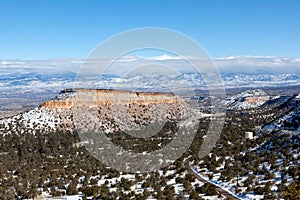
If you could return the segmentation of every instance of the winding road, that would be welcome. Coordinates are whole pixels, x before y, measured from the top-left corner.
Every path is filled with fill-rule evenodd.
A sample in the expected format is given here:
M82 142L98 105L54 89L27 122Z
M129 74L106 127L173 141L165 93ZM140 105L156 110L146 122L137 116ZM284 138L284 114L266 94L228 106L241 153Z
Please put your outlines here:
M209 184L217 190L217 192L229 199L232 200L241 200L227 191L216 185L211 183L208 181L202 178L199 174L195 172L193 168L189 163L188 158L184 163L185 166L188 172L196 177L196 179L197 179L202 182L205 183Z

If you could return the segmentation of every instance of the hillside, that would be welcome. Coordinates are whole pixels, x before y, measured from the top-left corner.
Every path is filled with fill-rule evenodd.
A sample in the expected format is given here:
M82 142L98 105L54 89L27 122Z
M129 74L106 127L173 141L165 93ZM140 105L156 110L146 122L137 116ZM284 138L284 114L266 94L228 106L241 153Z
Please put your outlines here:
M239 94L228 97L224 102L224 103L227 107L227 109L234 110L242 110L260 107L261 106L272 98L264 91L259 89L257 90L249 90L239 93Z
M193 168L199 175L211 183L234 193L242 199L284 199L288 196L292 199L299 199L299 193L294 193L290 196L285 192L291 187L299 189L299 168L300 159L299 111L300 103L298 94L289 96L280 96L272 97L262 105L253 109L249 109L238 111L227 111L227 121L220 139L218 143L214 149L205 159L195 163ZM244 135L247 131L251 131L255 134L253 139L245 139ZM242 98L245 98L243 93Z
M113 90L99 90L77 89L70 89L68 90L63 90L58 96L51 100L43 103L39 107L10 118L0 120L0 124L4 126L5 130L9 128L14 130L22 127L27 128L38 129L42 131L69 130L73 130L80 127L74 127L75 123L79 124L83 120L92 115L94 122L91 121L87 123L97 123L106 132L126 131L132 129L138 129L155 122L173 121L185 118L192 115L200 115L194 110L179 97L172 94L147 92L136 92Z
M202 159L198 157L199 149L206 134L211 116L200 112L175 95L162 93L149 93L112 90L85 90L75 89L63 91L55 98L42 104L37 108L0 121L0 181L2 186L0 190L0 198L5 199L59 196L65 195L80 195L79 198L124 199L231 199L283 199L289 196L297 197L297 193L292 192L299 187L299 132L299 95L271 96L260 90L246 91L240 94L228 97L220 102L235 100L235 104L244 105L243 101L263 101L264 103L254 102L253 106L242 106L232 107L227 111L225 123L221 136L211 153ZM117 171L99 160L95 159L83 146L84 142L78 133L78 125L96 124L114 144L129 152L147 154L167 146L176 138L176 134L181 127L192 128L191 124L186 122L192 115L199 124L198 131L190 147L176 160L158 170L143 173L137 172L133 173ZM147 135L147 128L150 124L157 131L157 135ZM202 112L209 113L209 107L198 101ZM254 135L254 139L245 139L245 132L251 131ZM143 133L148 137L140 137ZM138 130L139 136L134 134Z

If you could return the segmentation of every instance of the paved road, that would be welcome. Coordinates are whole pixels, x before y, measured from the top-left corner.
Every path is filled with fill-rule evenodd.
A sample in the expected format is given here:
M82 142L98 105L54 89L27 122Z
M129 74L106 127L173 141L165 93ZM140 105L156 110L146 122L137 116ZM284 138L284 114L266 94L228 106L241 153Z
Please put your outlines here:
M225 190L211 183L204 179L196 173L190 165L188 161L188 158L186 162L185 161L185 166L189 173L190 173L195 176L198 180L204 183L208 183L209 184L217 190L217 192L231 200L240 200L240 199L232 195L232 194Z

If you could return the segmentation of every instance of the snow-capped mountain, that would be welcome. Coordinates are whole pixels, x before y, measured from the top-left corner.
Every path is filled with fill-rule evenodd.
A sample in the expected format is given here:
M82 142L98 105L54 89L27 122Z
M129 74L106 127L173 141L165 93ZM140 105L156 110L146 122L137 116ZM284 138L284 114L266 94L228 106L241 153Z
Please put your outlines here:
M201 74L194 70L180 59L165 59L161 60L153 59L135 59L135 62L130 59L121 59L110 69L107 70L104 74L86 77L84 84L95 88L107 88L124 89L128 88L143 89L176 88L188 85L195 89L206 89L207 85ZM53 94L53 90L57 93L66 88L72 88L83 84L76 78L80 70L81 65L84 61L81 59L53 59L51 60L34 60L24 61L20 60L0 61L0 97L5 95L5 97L17 94L22 95L25 91L39 94L52 92L49 97ZM255 88L262 87L273 87L294 85L300 85L300 77L298 68L299 60L282 58L244 57L214 59L217 65L226 88L247 87L251 87ZM162 68L153 68L155 69L142 68L142 70L134 70L130 71L132 65L136 66L153 62L158 62L163 65L168 66L172 66L174 70ZM287 65L293 66L293 71L287 71L281 70ZM260 66L258 70L250 70L257 67ZM232 70L238 67L240 71Z
M248 90L236 95L231 96L226 98L223 102L227 107L227 109L232 110L242 110L254 108L257 108L261 106L274 97L271 97L264 91L260 89L256 89L258 90Z

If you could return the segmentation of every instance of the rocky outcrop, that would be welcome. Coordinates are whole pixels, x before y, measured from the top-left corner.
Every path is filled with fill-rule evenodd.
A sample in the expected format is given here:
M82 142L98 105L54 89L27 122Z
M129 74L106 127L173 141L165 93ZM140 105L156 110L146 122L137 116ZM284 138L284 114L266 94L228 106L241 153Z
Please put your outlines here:
M254 105L256 105L264 103L269 100L270 100L270 97L268 96L258 96L256 97L246 97L245 100L247 103Z
M223 103L228 106L226 107L230 110L243 110L248 109L257 108L261 106L270 100L270 96L267 93L260 89L255 89L257 90L248 90L236 95L226 98L225 102Z
M91 89L74 89L70 90L66 90L62 91L60 95L56 98L44 103L40 106L45 107L58 108L69 109L73 107L78 107L82 106L95 107L103 105L130 105L128 104L137 105L143 105L154 104L165 103L169 104L180 103L184 101L183 99L175 95L166 93L140 92L125 91L117 90L92 89Z
M81 130L92 130L97 127L106 132L107 133L111 133L121 131L140 131L144 133L146 128L151 124L158 129L161 128L158 124L163 124L167 121L178 121L186 119L191 115L196 115L195 111L190 106L184 99L176 95L167 93L145 92L137 92L121 90L91 89L72 89L63 91L54 99L42 104L40 110L44 110L51 115L59 116L60 126L65 127L74 127L71 125L74 125ZM66 121L67 117L71 119Z

